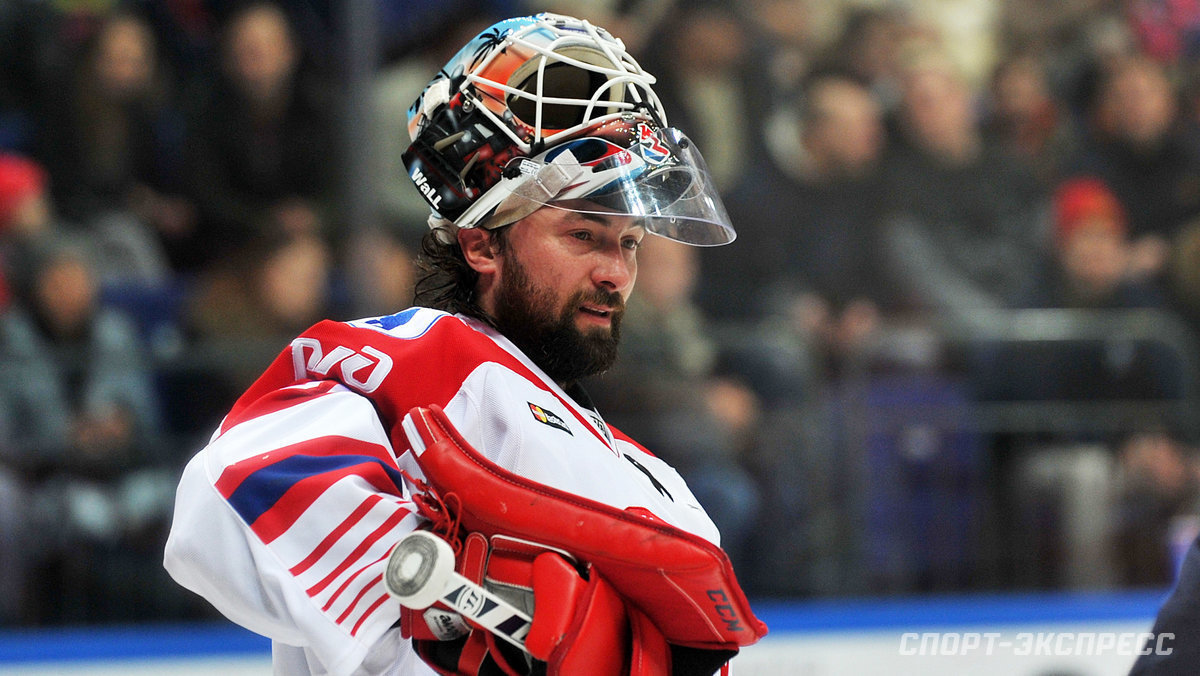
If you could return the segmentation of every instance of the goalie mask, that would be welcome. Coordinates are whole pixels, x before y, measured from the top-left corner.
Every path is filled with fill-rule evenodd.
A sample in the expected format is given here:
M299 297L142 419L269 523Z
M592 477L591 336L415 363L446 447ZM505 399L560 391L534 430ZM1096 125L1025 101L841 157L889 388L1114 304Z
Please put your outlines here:
M413 142L402 158L410 177L432 209L431 227L499 227L513 223L543 206L633 216L650 232L688 244L708 246L730 243L736 236L702 157L685 134L667 126L660 102L650 86L655 79L640 68L617 38L583 20L546 13L498 22L471 41L436 75L409 110L409 132Z

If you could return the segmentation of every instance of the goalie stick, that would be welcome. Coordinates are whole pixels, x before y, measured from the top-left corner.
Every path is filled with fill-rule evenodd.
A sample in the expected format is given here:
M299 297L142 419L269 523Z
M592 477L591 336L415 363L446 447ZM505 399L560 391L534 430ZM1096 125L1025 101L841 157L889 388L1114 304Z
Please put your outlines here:
M481 627L525 651L525 639L532 621L530 617L498 596L454 571L454 554L448 542L426 531L416 531L402 538L393 549L386 565L384 578L387 591L404 606L414 610L424 610L439 601L458 612L473 624Z

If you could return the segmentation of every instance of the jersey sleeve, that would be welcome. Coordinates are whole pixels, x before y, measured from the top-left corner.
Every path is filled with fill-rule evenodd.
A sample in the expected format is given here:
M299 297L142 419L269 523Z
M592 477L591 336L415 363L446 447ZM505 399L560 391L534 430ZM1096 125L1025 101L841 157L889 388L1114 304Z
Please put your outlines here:
M388 436L371 402L334 381L321 381L281 388L247 405L235 424L226 427L187 465L179 485L173 522L165 553L165 566L177 582L207 599L229 619L276 642L300 648L331 674L362 674L365 663L379 662L376 646L399 652L391 663L410 660L406 645L393 636L401 607L386 593L382 577L390 547L419 524Z

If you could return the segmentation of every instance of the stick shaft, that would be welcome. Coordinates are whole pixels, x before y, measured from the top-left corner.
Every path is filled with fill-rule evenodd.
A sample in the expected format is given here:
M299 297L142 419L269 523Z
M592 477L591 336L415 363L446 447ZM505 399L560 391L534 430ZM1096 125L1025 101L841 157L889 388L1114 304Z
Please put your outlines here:
M446 606L458 612L465 620L490 632L524 650L524 639L531 625L531 618L499 596L454 571L455 557L451 547L442 539L426 531L416 531L404 537L392 551L385 569L385 587L401 604L414 610L425 610L439 601Z
M501 638L524 650L524 640L529 631L531 620L529 616L498 596L455 572L450 578L440 596L442 602L460 613L473 623L486 629Z

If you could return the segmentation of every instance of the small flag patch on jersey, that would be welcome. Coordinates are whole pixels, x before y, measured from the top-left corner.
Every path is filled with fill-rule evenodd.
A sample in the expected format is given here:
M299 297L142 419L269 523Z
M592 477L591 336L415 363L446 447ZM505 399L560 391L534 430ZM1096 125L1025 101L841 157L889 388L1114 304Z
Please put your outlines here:
M530 409L535 419L544 424L561 430L573 436L573 433L562 418L556 414L541 407L531 402L527 402Z

